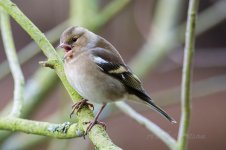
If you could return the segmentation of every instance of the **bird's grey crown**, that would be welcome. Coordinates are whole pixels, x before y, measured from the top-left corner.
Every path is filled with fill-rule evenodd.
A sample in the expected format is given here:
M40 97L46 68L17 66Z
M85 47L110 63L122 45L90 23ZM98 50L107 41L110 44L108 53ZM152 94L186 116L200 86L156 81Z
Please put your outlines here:
M87 29L86 29L82 27L77 26L73 26L68 28L62 33L60 40L62 41L60 41L61 43L66 42L69 37L73 35L74 36L78 36L76 37L80 36L85 33Z

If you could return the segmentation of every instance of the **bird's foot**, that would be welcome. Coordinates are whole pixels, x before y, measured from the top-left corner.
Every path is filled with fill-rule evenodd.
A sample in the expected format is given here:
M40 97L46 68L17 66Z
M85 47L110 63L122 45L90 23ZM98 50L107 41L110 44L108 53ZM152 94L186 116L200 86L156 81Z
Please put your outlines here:
M85 140L85 137L88 133L93 127L95 124L99 124L103 126L105 129L106 131L106 124L103 122L98 121L98 119L100 115L104 108L105 108L106 104L103 104L101 108L98 112L94 119L94 120L88 122L84 122L84 124L89 124L88 127L87 127L85 132L83 136Z
M90 103L88 103L88 100L84 99L80 100L82 101L76 103L72 105L72 112L70 114L70 119L71 117L74 113L75 111L77 115L78 111L79 112L82 107L86 105L86 106L91 107L92 110L94 110L94 105Z
M93 120L88 122L84 122L84 124L89 124L84 134L84 136L88 134L88 132L92 129L94 125L98 124L104 127L105 131L106 129L106 124L103 122L99 121L96 119Z

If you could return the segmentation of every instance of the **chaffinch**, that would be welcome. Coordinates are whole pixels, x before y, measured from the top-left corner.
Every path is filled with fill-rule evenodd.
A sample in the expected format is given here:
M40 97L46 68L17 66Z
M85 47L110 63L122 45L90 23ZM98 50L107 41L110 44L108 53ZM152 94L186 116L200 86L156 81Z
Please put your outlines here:
M172 118L163 110L155 104L148 94L145 91L141 84L141 82L137 76L133 73L125 63L119 53L113 45L105 39L82 27L77 26L73 27L70 27L63 32L60 39L60 43L59 47L63 48L65 50L64 61L64 67L66 76L69 82L74 88L84 99L74 105L74 111L76 108L78 112L83 105L87 105L94 106L86 101L90 100L89 101L102 104L102 106L100 110L97 114L92 122L88 126L85 134L87 134L96 123L99 123L105 126L105 125L97 120L100 114L106 105L107 103L114 102L121 100L129 100L147 104L149 106L158 112L171 122L176 124L176 121Z

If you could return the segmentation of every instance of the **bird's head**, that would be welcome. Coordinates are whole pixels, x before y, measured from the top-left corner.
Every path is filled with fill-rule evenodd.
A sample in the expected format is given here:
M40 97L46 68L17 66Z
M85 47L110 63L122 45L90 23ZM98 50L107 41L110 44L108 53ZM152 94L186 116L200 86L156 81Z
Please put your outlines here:
M97 35L86 29L82 27L76 26L72 27L70 27L63 32L60 39L60 45L57 47L60 47L64 49L66 53L72 50L76 50L80 48L91 48L95 46L97 39Z

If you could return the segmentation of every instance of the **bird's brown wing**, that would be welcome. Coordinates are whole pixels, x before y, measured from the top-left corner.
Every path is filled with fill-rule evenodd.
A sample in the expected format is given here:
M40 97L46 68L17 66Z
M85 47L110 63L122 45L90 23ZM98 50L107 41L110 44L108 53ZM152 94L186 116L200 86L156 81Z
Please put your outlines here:
M114 49L113 48L111 49L106 49L98 47L90 50L93 55L94 56L102 58L103 60L117 64L121 64L125 65L125 64L119 53Z
M120 81L124 85L128 92L129 93L135 95L148 104L154 109L162 115L171 122L173 123L177 122L174 119L169 116L166 112L156 105L146 93L143 88L140 81L136 75L134 75L126 65L108 61L97 55L94 55L94 61L100 69L100 70L109 75Z
M128 92L129 93L137 96L143 100L150 99L151 99L145 92L141 84L141 82L137 76L131 72L131 71L125 64L121 64L113 62L108 61L97 55L95 56L94 54L94 61L99 67L103 72L115 78L120 81L124 85Z

